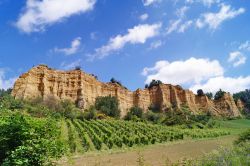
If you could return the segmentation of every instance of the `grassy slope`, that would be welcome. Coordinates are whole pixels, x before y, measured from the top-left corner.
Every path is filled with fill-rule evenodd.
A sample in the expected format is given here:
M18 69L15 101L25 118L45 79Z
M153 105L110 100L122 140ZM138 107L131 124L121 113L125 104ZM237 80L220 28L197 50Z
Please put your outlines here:
M250 128L250 120L244 119L236 119L238 120L222 121L217 121L220 125L223 128L230 129L231 134L236 135L234 134L238 134L249 128Z

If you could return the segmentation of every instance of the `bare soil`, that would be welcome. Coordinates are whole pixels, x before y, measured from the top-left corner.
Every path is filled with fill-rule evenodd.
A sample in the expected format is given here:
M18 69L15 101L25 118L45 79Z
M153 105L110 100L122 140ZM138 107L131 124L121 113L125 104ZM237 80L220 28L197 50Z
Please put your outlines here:
M161 144L143 147L141 148L136 148L123 151L109 151L90 153L84 155L72 157L69 161L65 161L60 164L63 166L135 166L139 165L138 161L140 157L146 166L165 166L167 161L174 162L180 161L186 158L197 158L205 154L217 149L222 146L230 146L237 136L228 136L220 137L215 139L199 140L188 140L177 142L170 143L166 144Z

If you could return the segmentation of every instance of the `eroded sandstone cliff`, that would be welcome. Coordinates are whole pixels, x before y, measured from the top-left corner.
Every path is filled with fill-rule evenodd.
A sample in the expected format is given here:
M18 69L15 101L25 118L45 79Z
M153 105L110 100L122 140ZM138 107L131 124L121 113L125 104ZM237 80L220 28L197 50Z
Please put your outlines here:
M213 101L207 98L207 96L197 96L191 91L182 89L181 87L168 84L163 84L146 89L139 89L133 92L126 89L118 84L112 83L103 83L97 80L94 76L85 73L80 70L62 71L52 69L44 65L34 67L26 73L20 76L15 83L12 94L15 98L24 99L30 99L38 97L42 97L44 99L52 96L58 99L68 99L76 103L80 108L87 108L95 103L95 99L99 96L116 96L119 101L122 116L124 116L132 106L139 106L146 112L151 105L159 108L163 111L174 108L188 107L193 113L208 112L217 116L221 115L224 116L240 116L239 111L231 95L227 93L224 97L217 101Z

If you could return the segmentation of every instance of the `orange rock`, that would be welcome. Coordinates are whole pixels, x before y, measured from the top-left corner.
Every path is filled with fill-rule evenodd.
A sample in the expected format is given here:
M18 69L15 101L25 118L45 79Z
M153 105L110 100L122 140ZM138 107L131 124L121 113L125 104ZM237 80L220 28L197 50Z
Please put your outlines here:
M115 83L103 83L99 81L92 75L85 73L80 70L61 71L52 69L44 65L39 65L19 77L15 83L12 94L15 98L24 99L32 99L38 97L45 99L52 96L59 100L62 99L68 99L75 103L82 108L87 108L95 103L95 99L99 96L115 96L119 101L122 116L126 115L126 114L131 107L136 106L141 107L146 112L151 105L157 106L159 108L163 111L173 108L180 108L184 106L189 108L193 113L209 112L214 115L219 116L240 116L239 111L231 95L227 93L220 101L214 101L210 100L205 96L197 96L191 91L182 89L182 87L168 84L163 84L147 89L137 89L134 93Z

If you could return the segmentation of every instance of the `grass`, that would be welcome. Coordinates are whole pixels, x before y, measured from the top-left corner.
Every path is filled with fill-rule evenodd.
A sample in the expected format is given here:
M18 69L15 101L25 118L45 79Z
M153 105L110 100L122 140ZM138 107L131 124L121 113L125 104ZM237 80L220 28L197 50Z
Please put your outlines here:
M239 119L235 120L230 120L224 121L218 120L217 123L219 123L221 128L231 129L230 130L231 134L235 135L240 133L249 128L250 128L250 120L248 119Z

